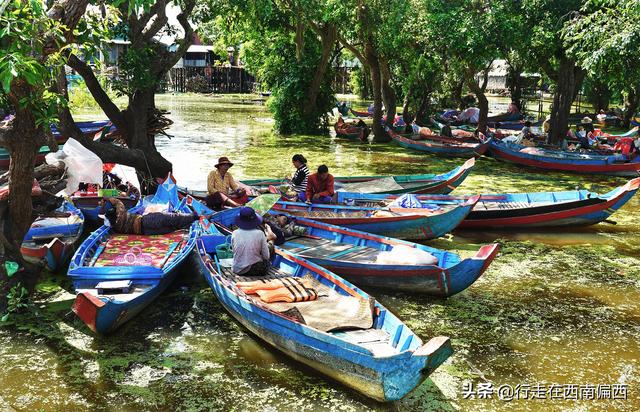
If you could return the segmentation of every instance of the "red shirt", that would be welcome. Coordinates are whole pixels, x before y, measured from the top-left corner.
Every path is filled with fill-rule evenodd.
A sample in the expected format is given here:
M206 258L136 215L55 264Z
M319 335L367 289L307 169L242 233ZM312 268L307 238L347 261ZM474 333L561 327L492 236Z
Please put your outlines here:
M306 196L307 200L312 200L313 196L317 194L321 196L334 196L334 177L329 173L324 181L320 181L316 172L308 177L306 192Z

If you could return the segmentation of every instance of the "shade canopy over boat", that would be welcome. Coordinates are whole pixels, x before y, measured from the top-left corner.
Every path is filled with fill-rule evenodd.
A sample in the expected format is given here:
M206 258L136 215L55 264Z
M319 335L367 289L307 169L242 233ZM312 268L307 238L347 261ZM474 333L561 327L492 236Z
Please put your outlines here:
M449 297L464 290L476 281L493 260L498 251L498 244L483 246L472 258L462 259L458 254L410 242L372 234L296 217L296 229L304 233L287 238L285 243L278 247L322 266L362 287L374 287L444 297ZM223 234L230 234L233 227L233 220L238 213L237 209L230 209L215 214L212 219Z
M220 302L236 320L261 339L289 356L363 394L379 401L392 401L400 399L416 387L452 354L449 337L435 337L425 344L400 320L366 293L327 270L308 261L280 250L276 252L272 267L265 275L258 278L246 278L234 274L216 254L220 236L202 236L198 242L197 251L199 268ZM319 296L314 300L295 303L268 303L254 294L249 294L239 287L238 282L262 281L291 282L285 279L297 279Z
M640 175L640 154L631 159L627 159L624 155L602 155L529 147L501 141L490 141L490 152L496 158L514 163L541 169L568 172L625 176L634 177Z
M630 200L640 187L640 178L636 178L605 194L600 194L586 190L568 191L501 194L482 194L478 202L464 220L458 225L459 229L490 228L511 228L581 226L596 224L605 220ZM340 203L348 202L364 206L385 206L397 199L396 195L349 193L338 193L337 200ZM430 207L443 204L460 204L465 202L472 196L430 195L416 195L417 199L425 206Z
M176 231L165 235L146 236L142 235L116 234L109 226L103 226L91 234L82 244L73 257L68 273L77 294L72 310L94 331L102 334L111 332L136 315L166 289L178 273L177 269L193 249L198 231L198 223L194 221L189 230ZM186 199L179 201L175 182L170 175L152 198L145 198L141 204L132 209L130 213L143 213L145 209L152 207L154 211L169 210L187 213L191 213L191 209L186 205Z

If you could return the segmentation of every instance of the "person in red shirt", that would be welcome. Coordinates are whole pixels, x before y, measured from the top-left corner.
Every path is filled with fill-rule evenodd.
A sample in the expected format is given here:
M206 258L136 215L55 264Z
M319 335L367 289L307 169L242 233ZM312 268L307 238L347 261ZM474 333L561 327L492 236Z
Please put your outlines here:
M311 174L308 178L306 192L306 203L325 203L323 204L331 203L334 192L334 177L328 173L328 167L325 165L319 165L317 173Z

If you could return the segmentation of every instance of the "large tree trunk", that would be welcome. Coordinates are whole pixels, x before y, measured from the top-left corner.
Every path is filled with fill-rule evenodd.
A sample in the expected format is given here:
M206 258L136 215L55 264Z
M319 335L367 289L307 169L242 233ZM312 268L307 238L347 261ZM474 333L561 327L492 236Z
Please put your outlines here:
M464 78L458 82L456 83L452 92L453 92L453 98L456 103L457 103L458 107L458 109L463 110L466 108L466 104L463 99L462 97L463 87L465 82Z
M396 115L396 95L391 83L391 71L385 58L379 58L381 88L382 96L385 106L387 119L385 124L389 127L393 127L394 120Z
M317 99L321 87L325 77L331 56L332 51L336 42L337 34L335 25L325 25L319 29L322 47L322 53L313 78L309 86L304 103L303 112L304 117L308 118L315 115L318 111L317 106Z
M385 142L389 140L389 138L382 125L382 95L381 82L380 67L377 55L373 47L369 41L365 45L365 55L369 65L371 78L373 99L374 107L372 128L373 132L374 141L379 142Z
M411 100L415 89L415 85L412 85L405 94L404 98L403 99L402 114L403 118L406 123L410 123L417 118L415 116L412 117L410 113L409 114Z
M629 90L626 96L624 104L625 110L624 109L623 126L626 128L630 128L631 124L631 119L637 110L640 103L640 85L637 85Z
M490 65L484 69L482 73L482 84L479 85L475 77L475 70L471 68L467 70L467 84L471 91L475 94L478 101L478 104L480 111L479 115L478 128L482 133L486 132L489 107L487 98L485 93L488 82L488 76L491 65Z
M507 80L507 84L512 102L515 102L518 107L521 111L524 111L524 106L522 98L522 71L520 68L510 64L508 64Z
M556 89L554 94L554 98L551 110L550 129L550 143L555 144L559 144L566 136L568 129L568 118L571 110L571 106L577 94L581 87L585 74L583 70L577 66L573 60L564 57L560 59L560 63L558 71Z

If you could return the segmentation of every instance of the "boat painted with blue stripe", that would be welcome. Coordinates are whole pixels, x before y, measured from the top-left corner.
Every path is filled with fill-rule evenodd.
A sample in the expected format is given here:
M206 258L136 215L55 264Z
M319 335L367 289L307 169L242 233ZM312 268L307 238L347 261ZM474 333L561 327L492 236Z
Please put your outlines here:
M482 143L478 142L468 142L460 139L448 138L443 136L429 135L417 135L413 138L398 134L388 128L387 132L391 139L403 147L415 150L443 156L470 157L468 156L480 157L486 152L489 146L489 142Z
M34 221L26 235L21 246L21 253L26 260L35 263L44 263L46 268L51 271L55 271L62 267L70 258L83 232L84 224L84 218L80 210L70 202L65 200L61 206L49 216L40 216Z
M401 239L418 240L424 240L436 238L453 230L465 219L479 199L479 196L472 196L463 203L459 204L447 204L428 209L390 208L315 204L279 201L274 205L273 209L286 214L310 219L329 224L346 227L365 232Z
M491 140L489 149L492 155L496 158L518 164L548 170L579 173L613 175L620 176L635 177L640 175L640 155L636 155L632 159L628 159L623 155L618 154L612 155L601 155L540 148L536 147L527 147L513 143Z
M459 225L459 229L523 228L538 227L584 226L600 223L607 219L616 211L626 204L636 193L640 185L640 178L635 178L605 194L600 194L586 190L503 194L483 194L472 210ZM353 202L354 204L383 206L397 199L398 195L368 194L340 192L337 195L337 203ZM472 196L468 195L453 196L449 195L416 195L425 207L444 204L462 204Z
M109 241L115 234L110 227L104 225L92 233L82 244L74 255L68 271L68 276L72 279L74 288L77 294L72 309L93 331L102 334L110 333L136 315L160 295L173 281L178 274L177 270L194 248L199 226L195 221L187 233L178 241L169 246L159 268L151 264L94 266L107 246ZM153 205L168 205L170 209L185 213L191 213L185 199L181 202L178 198L175 182L170 174L152 198L145 198L141 204L132 209L129 213L142 213L146 207ZM112 282L115 281L131 281L131 288L121 293L105 291L101 294L97 287L101 282ZM122 250L124 257L135 252Z
M306 229L304 234L286 239L285 243L276 247L315 263L341 276L360 287L374 287L442 297L449 297L466 289L478 279L494 259L499 250L499 244L483 245L472 258L462 259L458 254L410 242L372 234L302 218L296 218L296 225ZM230 234L237 210L229 209L213 215L211 219L223 234ZM381 253L391 251L397 247L401 247L402 254L406 257L403 264L378 262ZM412 263L411 250L424 251L437 258L437 264Z
M372 325L366 329L325 331L301 322L297 318L272 308L253 295L245 294L223 268L216 254L216 246L222 236L202 236L197 243L197 261L200 269L217 298L224 307L237 321L262 340L290 357L363 394L379 401L394 401L402 398L420 384L453 353L448 337L434 337L426 344L397 317L363 291L329 271L302 258L277 250L272 264L277 273L294 277L311 276L322 285L335 291L339 296L372 302ZM323 297L319 297L313 304L323 305Z

